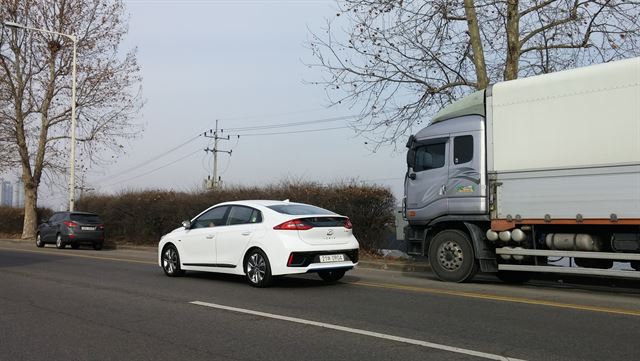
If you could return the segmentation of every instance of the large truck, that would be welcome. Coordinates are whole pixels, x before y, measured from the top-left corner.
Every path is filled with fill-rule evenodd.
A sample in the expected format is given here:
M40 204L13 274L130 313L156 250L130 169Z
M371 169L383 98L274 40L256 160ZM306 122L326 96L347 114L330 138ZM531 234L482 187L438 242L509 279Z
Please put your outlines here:
M640 279L640 134L640 57L499 83L469 95L441 110L426 127L409 138L403 207L408 226L404 229L409 254L427 256L435 274L443 281L463 282L471 279L478 271L496 273L500 279L513 282L525 281L535 272L630 278Z

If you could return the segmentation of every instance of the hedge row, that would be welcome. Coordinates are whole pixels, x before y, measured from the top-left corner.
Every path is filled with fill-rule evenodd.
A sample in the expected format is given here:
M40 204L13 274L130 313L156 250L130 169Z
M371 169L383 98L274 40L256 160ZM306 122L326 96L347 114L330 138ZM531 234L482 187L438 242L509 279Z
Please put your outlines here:
M179 226L182 220L189 219L210 206L224 201L258 199L289 200L293 202L309 203L349 217L354 225L354 233L360 242L362 249L369 250L379 248L393 230L394 198L389 189L376 186L366 186L351 184L336 184L327 186L314 183L285 183L264 187L234 187L205 192L180 192L160 190L132 191L123 192L115 195L93 195L85 196L77 202L77 209L97 213L103 218L108 240L141 244L156 244L162 235Z
M17 208L2 206L0 208L0 235L3 237L8 237L17 238L21 236L23 228L24 216L24 208ZM44 218L48 218L53 212L51 209L45 208L37 208L38 222Z

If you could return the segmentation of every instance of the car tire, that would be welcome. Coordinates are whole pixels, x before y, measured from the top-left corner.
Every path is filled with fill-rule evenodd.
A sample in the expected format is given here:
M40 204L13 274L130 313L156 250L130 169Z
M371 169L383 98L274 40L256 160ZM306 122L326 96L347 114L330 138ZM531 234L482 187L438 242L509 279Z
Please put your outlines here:
M478 272L478 263L475 257L473 247L469 238L464 232L457 230L445 230L440 232L431 240L428 253L430 265L432 269L439 279L450 282L465 282L470 280Z
M45 246L45 244L42 240L40 233L39 232L36 236L36 246L39 248L41 248Z
M163 250L162 255L161 262L163 270L166 275L170 277L176 277L184 275L185 271L180 268L180 259L179 254L175 246L171 245L167 245Z
M272 279L270 264L268 259L264 252L259 249L254 249L249 252L245 258L244 267L246 277L250 285L255 287L262 288L268 287L271 283Z
M103 247L103 243L94 243L93 246L94 250L101 250Z
M344 270L328 270L326 271L319 271L318 274L322 280L323 280L328 283L331 283L339 281L345 274L347 272Z
M63 241L62 238L61 234L57 234L56 237L56 248L60 249L64 249L66 245Z
M80 245L77 243L72 243L71 246L72 249L79 249Z

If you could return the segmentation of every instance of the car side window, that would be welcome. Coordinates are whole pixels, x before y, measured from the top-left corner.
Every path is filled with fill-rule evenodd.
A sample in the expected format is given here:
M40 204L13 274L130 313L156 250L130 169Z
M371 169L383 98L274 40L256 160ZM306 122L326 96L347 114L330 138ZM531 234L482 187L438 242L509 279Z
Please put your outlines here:
M202 228L218 226L222 226L226 224L226 215L230 207L228 206L221 206L209 210L196 219L192 227L193 228Z
M59 213L54 213L49 220L49 224L55 224L60 222L61 218L62 215Z
M246 224L255 223L260 223L262 220L261 212L255 209L249 207L241 206L233 206L229 214L227 222L228 225Z
M424 171L426 170L440 168L445 165L445 159L446 143L442 143L432 144L416 147L415 163L413 169L416 172Z

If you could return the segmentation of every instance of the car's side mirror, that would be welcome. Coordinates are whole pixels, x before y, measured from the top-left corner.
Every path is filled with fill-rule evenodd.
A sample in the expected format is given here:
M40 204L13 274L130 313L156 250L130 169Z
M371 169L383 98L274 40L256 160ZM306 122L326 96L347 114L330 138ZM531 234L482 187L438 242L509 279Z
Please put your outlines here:
M48 223L48 219L46 218L42 219L41 219L40 223L44 223L44 224Z
M186 220L182 222L182 226L186 229L190 229L191 227L191 222L188 220Z

